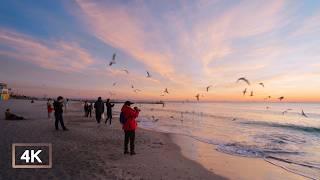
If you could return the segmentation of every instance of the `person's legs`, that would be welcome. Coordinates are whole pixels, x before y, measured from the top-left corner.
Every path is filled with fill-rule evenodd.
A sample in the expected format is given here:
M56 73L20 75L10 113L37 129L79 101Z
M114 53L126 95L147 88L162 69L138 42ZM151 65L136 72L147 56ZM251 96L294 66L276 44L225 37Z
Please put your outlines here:
M135 142L135 131L130 131L130 151L131 155L134 155L135 153L135 149L134 151L135 146L134 142L135 144L134 140Z
M60 128L58 126L59 118L58 114L55 114L55 129L58 130Z
M125 132L124 145L124 153L127 154L128 152L129 137L129 131L123 131Z
M102 113L96 112L96 119L97 123L100 123L101 118L101 114Z
M64 130L68 129L65 127L63 117L61 113L59 120L63 130Z
M110 120L109 123L111 125L112 118L112 114L111 114L108 116Z

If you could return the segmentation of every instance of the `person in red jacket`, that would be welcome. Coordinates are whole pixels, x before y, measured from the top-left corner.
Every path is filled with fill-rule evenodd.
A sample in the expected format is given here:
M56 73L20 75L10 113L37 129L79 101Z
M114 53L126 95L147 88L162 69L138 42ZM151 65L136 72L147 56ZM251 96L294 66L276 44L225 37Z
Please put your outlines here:
M123 125L123 129L125 133L124 146L124 154L129 154L128 149L128 145L130 141L130 155L134 155L136 154L134 150L135 146L134 147L135 135L135 129L137 128L137 124L136 119L138 116L140 111L141 110L136 107L135 106L133 110L130 106L135 103L133 103L129 101L126 101L123 106L121 110L124 116L126 121L125 122Z

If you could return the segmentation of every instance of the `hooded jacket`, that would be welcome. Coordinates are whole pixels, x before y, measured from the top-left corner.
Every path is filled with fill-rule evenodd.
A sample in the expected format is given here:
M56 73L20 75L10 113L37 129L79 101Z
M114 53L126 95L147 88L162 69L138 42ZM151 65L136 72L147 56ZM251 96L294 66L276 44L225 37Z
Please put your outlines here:
M56 101L54 101L53 106L54 106L55 114L62 114L63 112L63 106L62 102Z
M104 104L102 100L97 100L94 105L94 106L96 113L98 113L102 114L104 111Z
M124 105L121 110L121 111L124 115L124 116L126 119L126 121L124 125L123 126L123 130L128 131L133 131L137 128L137 124L136 119L138 116L139 115L139 111L137 111L126 105Z

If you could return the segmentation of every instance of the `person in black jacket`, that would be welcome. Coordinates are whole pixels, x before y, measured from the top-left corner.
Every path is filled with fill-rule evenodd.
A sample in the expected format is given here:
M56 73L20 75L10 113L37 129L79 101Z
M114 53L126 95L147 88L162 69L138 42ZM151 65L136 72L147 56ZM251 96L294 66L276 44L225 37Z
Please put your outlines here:
M106 103L107 113L107 117L105 123L106 124L108 120L110 120L109 124L111 125L112 117L112 107L115 107L113 106L115 105L110 103L110 99L107 99Z
M58 128L59 121L61 125L63 130L65 131L69 130L64 126L63 115L63 97L61 96L59 96L55 102L54 100L53 107L54 105L55 115L55 126L56 130L59 130L59 126Z
M88 109L89 105L87 101L85 101L84 107L85 117L88 117Z
M88 116L86 117L92 117L92 114L91 116L92 112L93 106L91 102L88 104Z
M97 101L96 101L94 105L96 116L97 123L100 123L102 114L104 113L104 104L100 96Z

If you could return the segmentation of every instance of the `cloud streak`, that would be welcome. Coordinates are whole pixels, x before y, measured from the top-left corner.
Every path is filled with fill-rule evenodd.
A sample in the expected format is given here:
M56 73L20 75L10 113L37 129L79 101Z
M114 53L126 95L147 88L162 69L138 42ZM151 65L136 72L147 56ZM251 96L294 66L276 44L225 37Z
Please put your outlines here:
M81 48L78 44L73 42L55 41L42 41L38 40L26 35L4 29L0 29L0 44L3 48L0 49L0 55L5 56L37 65L43 68L60 71L69 72L78 72L90 66L94 61L92 56L85 49Z

